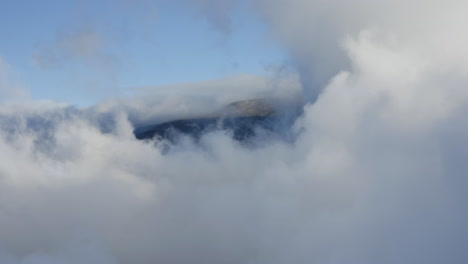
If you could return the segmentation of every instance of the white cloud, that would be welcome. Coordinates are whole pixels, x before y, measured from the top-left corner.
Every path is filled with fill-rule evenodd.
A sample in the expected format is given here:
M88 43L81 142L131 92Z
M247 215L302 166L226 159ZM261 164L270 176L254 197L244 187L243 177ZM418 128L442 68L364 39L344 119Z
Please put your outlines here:
M302 88L297 75L273 76L265 76L246 74L241 74L216 80L211 80L196 82L135 88L133 99L111 100L96 106L97 111L104 112L123 108L127 112L132 123L140 125L150 122L157 122L190 117L197 117L209 115L224 108L227 104L237 101L252 99L265 99L283 104L295 104L300 103L301 93Z
M1 110L0 146L0 257L13 263L70 262L78 257L87 257L86 263L273 263L465 263L468 234L466 224L468 197L464 188L467 184L468 126L466 121L468 72L466 67L462 15L463 1L431 2L431 7L421 1L372 3L367 1L343 2L295 1L273 1L265 11L278 31L295 54L307 54L297 60L304 66L301 78L306 79L315 66L326 66L332 76L314 104L308 104L294 128L300 134L294 143L274 142L260 148L245 147L219 132L207 134L198 146L187 140L180 143L174 151L164 156L151 142L136 141L129 120L151 112L140 120L200 111L232 99L269 94L284 96L288 86L297 87L297 80L287 81L277 89L270 89L262 77L242 76L228 80L160 87L153 97L99 105L92 109L72 110L63 106L33 107L29 109ZM114 123L110 132L103 132L97 119L108 113ZM76 233L91 234L77 244ZM197 90L207 94L209 99L197 99ZM329 36L318 44L313 41L328 32ZM327 60L327 54L338 52L337 59ZM175 105L188 106L182 111L171 109Z
M415 0L411 1L370 1L366 0L350 1L309 1L297 0L289 1L279 0L267 1L259 0L257 5L260 12L270 24L272 29L283 43L290 49L302 73L302 78L311 99L315 98L329 78L341 70L346 70L350 68L346 55L342 48L342 41L348 36L355 36L363 30L376 30L385 34L391 34L395 38L394 42L400 43L413 53L430 58L433 63L443 65L448 62L453 67L455 63L466 70L466 61L467 51L461 47L466 46L468 40L464 31L467 25L463 10L467 8L466 2L457 0L447 1L434 0L430 1Z

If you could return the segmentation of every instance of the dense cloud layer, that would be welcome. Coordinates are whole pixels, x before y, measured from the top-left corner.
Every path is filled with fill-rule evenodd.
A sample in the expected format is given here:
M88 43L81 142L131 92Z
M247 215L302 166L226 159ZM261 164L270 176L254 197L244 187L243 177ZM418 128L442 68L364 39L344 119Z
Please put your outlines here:
M407 263L466 263L468 196L463 188L467 186L468 124L465 116L468 106L468 78L466 21L463 17L468 4L463 1L382 1L378 4L370 1L260 1L257 6L291 51L298 63L305 92L317 97L315 103L307 104L292 130L298 136L294 143L274 141L253 149L234 141L223 132L209 133L197 146L189 140L181 140L170 153L163 155L155 142L136 141L132 133L134 123L187 114L191 110L173 113L170 105L185 102L177 93L158 99L134 99L123 102L107 102L90 109L76 109L68 106L35 103L29 106L3 106L0 113L0 262L5 263ZM190 106L201 112L208 103L217 106L231 98L221 91L209 99L195 99ZM233 87L246 81L258 84L259 79L252 77L230 79ZM152 112L146 118L138 117L144 112ZM313 85L305 80L319 80Z
M467 8L466 1L455 0L443 1L438 0L386 1L357 0L351 1L331 0L333 1L307 0L260 0L256 1L259 12L269 21L273 29L282 42L286 44L297 62L309 98L313 100L332 76L341 70L350 70L348 55L342 47L346 38L356 38L363 30L374 31L376 44L386 46L391 50L399 49L406 56L419 56L424 59L424 63L435 64L441 69L459 67L466 73L468 52L466 48L468 41L468 37L465 30L467 24L464 13Z

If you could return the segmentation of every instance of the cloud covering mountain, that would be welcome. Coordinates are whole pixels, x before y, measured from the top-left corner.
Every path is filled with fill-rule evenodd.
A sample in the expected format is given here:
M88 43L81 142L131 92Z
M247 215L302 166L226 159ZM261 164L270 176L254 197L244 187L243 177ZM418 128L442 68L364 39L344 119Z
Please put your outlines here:
M168 88L164 95L142 92L143 96L109 101L84 109L58 103L27 101L23 103L4 103L0 108L0 262L17 264L68 263L431 263L466 263L468 200L467 187L468 125L466 114L468 107L468 41L466 13L468 2L459 0L403 1L349 1L257 0L250 6L271 27L271 34L289 50L299 76L264 79L259 77L245 76L208 83L215 87L222 82L229 91L207 91L203 95L183 91L193 91L190 85ZM288 97L288 86L297 94L298 86L302 89L304 112L290 129L296 136L294 143L272 140L255 148L244 146L221 131L208 132L197 144L183 137L168 154L163 154L158 143L137 140L133 134L135 124L165 120L195 112L202 113L239 99L261 95L282 98ZM209 17L229 13L235 4L230 2L219 9L209 7ZM0 63L0 94L10 89L4 74ZM233 90L252 87L244 90L241 97ZM224 19L219 27L227 28Z

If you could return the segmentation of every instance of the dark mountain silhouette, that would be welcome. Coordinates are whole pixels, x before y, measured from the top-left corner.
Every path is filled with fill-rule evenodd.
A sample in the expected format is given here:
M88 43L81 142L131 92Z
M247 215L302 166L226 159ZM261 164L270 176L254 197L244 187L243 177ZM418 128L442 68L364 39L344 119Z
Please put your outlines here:
M223 130L232 135L233 138L240 141L244 141L257 135L259 131L270 133L277 133L280 126L284 125L284 115L275 110L270 103L260 99L241 101L232 103L221 110L207 116L202 117L173 120L162 123L136 128L134 131L135 137L142 140L147 139L164 139L173 142L181 135L186 135L192 137L196 142L200 139L202 135L208 132L219 130Z

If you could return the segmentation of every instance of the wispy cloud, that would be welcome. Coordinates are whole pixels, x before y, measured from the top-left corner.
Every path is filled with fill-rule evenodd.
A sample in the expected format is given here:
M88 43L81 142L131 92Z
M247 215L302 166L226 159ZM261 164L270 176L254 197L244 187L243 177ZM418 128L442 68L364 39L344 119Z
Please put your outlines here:
M42 68L46 67L56 67L72 60L91 65L107 65L115 63L119 61L116 56L107 52L106 45L106 41L101 35L91 28L82 27L77 30L62 33L57 36L57 38L53 44L46 48L37 52L32 58L34 65Z
M14 72L9 64L0 57L0 101L9 101L28 98L28 94L27 90L23 88L15 76Z

